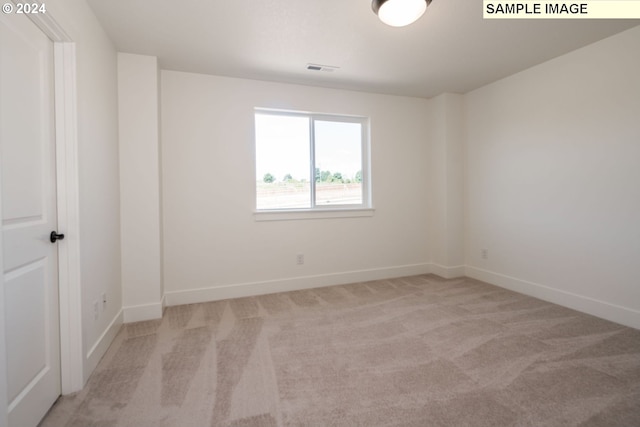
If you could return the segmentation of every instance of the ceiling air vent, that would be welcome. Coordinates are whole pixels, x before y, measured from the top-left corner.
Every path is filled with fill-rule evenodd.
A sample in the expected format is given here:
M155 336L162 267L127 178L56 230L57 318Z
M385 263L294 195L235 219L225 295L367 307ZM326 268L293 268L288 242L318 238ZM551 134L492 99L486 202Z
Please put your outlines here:
M306 70L317 71L332 72L340 68L341 67L326 65L308 63L306 66Z

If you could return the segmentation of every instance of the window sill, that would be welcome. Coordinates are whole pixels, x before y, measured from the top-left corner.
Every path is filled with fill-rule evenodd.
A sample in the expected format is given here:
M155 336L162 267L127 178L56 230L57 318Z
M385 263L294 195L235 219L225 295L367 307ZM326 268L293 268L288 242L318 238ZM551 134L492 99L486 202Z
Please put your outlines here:
M355 209L327 209L305 210L274 210L254 211L254 221L279 221L298 220L319 219L342 218L369 217L374 216L375 209L371 208L359 208Z

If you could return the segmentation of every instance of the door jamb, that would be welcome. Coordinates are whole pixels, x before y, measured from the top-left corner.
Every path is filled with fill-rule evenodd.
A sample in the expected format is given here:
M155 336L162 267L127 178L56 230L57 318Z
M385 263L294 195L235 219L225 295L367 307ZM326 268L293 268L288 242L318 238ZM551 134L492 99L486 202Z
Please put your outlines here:
M81 289L79 206L78 147L77 135L76 48L74 41L48 10L42 14L30 14L26 15L54 42L54 79L55 101L57 202L58 229L66 235L64 244L58 245L59 283L60 345L61 379L61 394L68 394L82 389L85 381L83 369L84 365L82 334ZM11 0L16 4L19 0Z

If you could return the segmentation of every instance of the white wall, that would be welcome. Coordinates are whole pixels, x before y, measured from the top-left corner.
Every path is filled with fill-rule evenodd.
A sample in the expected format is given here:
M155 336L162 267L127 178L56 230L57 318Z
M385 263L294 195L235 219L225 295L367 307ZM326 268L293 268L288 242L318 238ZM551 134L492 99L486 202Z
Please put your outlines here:
M0 426L5 427L8 423L8 408L7 357L7 352L5 322L5 295L4 290L0 294ZM0 244L0 271L5 272L3 264L4 256L3 252L4 248L4 244ZM2 212L2 197L0 197L0 212ZM2 187L2 178L0 173L0 190Z
M429 179L428 100L165 71L161 71L161 111L164 236L164 274L168 305L225 297L416 273L428 271L431 254L431 245L428 230L428 185ZM254 107L261 107L368 116L371 121L371 146L374 217L361 218L255 222L253 217L255 188L253 122ZM305 265L296 266L296 254L305 254Z
M124 322L130 322L158 318L162 315L162 290L160 193L159 134L159 89L157 57L118 53L118 80L121 214L122 275Z
M101 27L88 5L82 0L60 0L47 3L47 9L76 43L78 132L80 249L81 255L82 318L83 346L85 357L83 369L85 381L107 348L121 321L122 302L120 276L120 205L118 159L117 67L115 48ZM108 305L94 321L93 302L101 300L101 293L107 293Z
M472 92L466 95L466 202L467 274L640 328L640 78L640 26ZM481 248L489 249L489 259L480 259Z
M433 198L430 213L433 242L433 272L445 278L465 276L464 227L464 158L463 154L464 138L463 96L456 94L443 94L431 100L431 132L429 136L432 148L429 160L431 171L429 189Z

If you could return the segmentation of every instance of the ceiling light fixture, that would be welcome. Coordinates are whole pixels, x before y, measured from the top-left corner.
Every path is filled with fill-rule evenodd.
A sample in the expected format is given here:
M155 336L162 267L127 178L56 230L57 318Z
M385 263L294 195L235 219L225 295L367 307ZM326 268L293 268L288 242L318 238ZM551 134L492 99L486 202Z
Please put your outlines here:
M416 21L421 17L432 0L373 0L372 5L372 9L378 16L381 21L388 25L396 27L400 27L408 25Z

